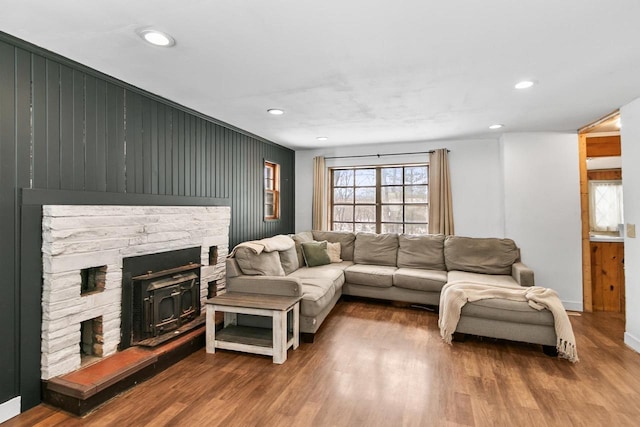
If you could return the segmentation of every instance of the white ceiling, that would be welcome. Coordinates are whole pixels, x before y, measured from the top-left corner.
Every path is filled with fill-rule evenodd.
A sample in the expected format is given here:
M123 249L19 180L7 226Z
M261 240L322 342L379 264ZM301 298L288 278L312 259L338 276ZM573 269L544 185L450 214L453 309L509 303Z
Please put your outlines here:
M487 126L494 123L505 123L504 131L575 131L640 96L640 2L633 0L533 0L434 1L426 0L202 0L176 1L156 0L6 0L1 2L0 27L3 31L277 143L296 149L369 143L486 137L498 135ZM134 31L150 26L171 34L178 41L174 48L159 48L145 44ZM518 92L512 85L525 78L539 82L534 88ZM267 108L285 109L283 117L266 114ZM316 141L317 136L329 136L329 141Z

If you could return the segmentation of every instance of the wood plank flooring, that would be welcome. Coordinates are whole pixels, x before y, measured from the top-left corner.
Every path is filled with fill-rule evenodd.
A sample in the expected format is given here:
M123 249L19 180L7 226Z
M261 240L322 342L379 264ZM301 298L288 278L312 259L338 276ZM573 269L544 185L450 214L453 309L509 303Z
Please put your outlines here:
M640 422L640 355L624 345L622 315L609 313L587 313L570 317L577 339L580 362L576 364L543 355L540 346L474 338L448 346L439 337L436 313L367 301L340 301L316 337L315 344L303 344L295 351L290 350L286 364L276 365L267 357L224 351L209 355L202 349L153 378L118 396L83 418L78 418L42 404L6 422L3 426L247 426L589 426L637 426Z

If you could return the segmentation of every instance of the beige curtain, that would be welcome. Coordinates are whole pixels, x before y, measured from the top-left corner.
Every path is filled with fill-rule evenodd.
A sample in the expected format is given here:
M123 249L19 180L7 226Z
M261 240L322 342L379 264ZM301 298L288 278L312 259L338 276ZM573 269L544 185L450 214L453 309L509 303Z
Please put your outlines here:
M325 174L325 159L322 155L317 157L314 157L313 174L314 178L313 183L312 221L312 230L326 230L326 217L324 214Z
M448 150L444 149L438 149L430 153L429 170L429 234L435 234L454 235L453 212L448 155Z

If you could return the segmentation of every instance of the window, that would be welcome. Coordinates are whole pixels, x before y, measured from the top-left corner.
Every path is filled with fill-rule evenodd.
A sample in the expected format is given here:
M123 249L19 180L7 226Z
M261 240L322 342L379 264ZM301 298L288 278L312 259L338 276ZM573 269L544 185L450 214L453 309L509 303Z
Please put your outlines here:
M280 168L278 164L272 162L264 161L264 220L274 220L280 218Z
M590 231L603 232L618 232L620 225L624 223L623 216L622 182L619 180L589 180L589 197L590 207L589 211L590 217Z
M337 231L420 234L428 234L428 165L411 165L331 169L331 229Z

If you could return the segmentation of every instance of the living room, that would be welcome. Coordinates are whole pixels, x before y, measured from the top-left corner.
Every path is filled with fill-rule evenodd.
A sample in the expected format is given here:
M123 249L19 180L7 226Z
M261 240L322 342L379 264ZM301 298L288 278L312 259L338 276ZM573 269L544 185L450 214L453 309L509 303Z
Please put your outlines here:
M313 157L325 156L329 167L427 162L411 154L389 158L384 154L419 153L441 148L449 149L456 235L512 238L520 247L524 261L536 271L536 283L556 289L567 311L583 311L582 238L578 130L616 110L620 110L625 223L633 225L640 214L640 174L635 166L640 159L640 94L635 77L640 68L635 52L637 4L625 0L606 6L544 2L535 6L530 18L518 19L518 8L496 1L479 9L410 5L403 11L377 4L315 6L318 21L307 21L313 13L299 5L269 13L255 5L214 7L216 26L225 18L239 22L252 18L251 24L283 43L295 29L296 39L338 54L322 57L322 49L306 51L296 44L290 57L286 43L270 47L261 35L242 34L240 28L214 39L210 48L244 65L238 85L211 85L212 80L230 82L234 71L215 64L199 65L184 34L175 33L176 45L168 50L144 45L135 30L155 24L169 30L172 15L134 9L131 15L104 25L118 29L93 31L81 25L83 14L40 2L14 2L0 20L1 70L0 145L2 208L2 268L5 274L1 329L9 346L2 350L1 413L11 417L40 403L42 258L41 253L42 205L178 205L231 206L228 250L242 241L312 229ZM634 238L625 238L626 318L617 343L640 352L640 292L636 287L640 269L634 262L640 249ZM262 178L264 159L280 164L280 221L263 221ZM432 64L424 54L388 71L384 57L418 34L423 44L401 52L435 50L439 41L461 50L444 51ZM372 41L353 59L355 46L340 50L341 38L353 23ZM185 72L177 83L158 71L173 62L211 74L196 90L197 71ZM476 15L487 21L472 28L497 44L483 50L461 31ZM91 87L96 95L94 105L103 105L105 121L78 127L94 110L74 110L73 105L91 105ZM534 52L549 51L549 55L534 56L506 44L504 34L518 30ZM102 55L91 43L105 40L110 31L120 36L111 48L122 49L121 55ZM422 96L405 93L396 102L394 88L422 79ZM606 26L612 37L575 30L579 22ZM287 88L283 83L291 74L311 73L305 85ZM521 78L535 79L535 86L520 92L512 87ZM461 89L449 93L437 85L448 84L473 79ZM458 29L438 39L439 19ZM339 60L361 67L351 76L341 69ZM124 3L101 4L105 11L125 11ZM434 33L418 30L427 16ZM602 60L577 61L601 50ZM511 68L490 66L508 56ZM474 63L477 74L455 72ZM413 318L419 314L393 311L392 316ZM283 116L268 115L268 108L283 108ZM330 157L372 155L364 159L330 159ZM323 110L304 110L306 104L320 104ZM246 60L247 51L267 68ZM305 61L320 71L298 69ZM463 67L456 61L462 54L470 57ZM52 99L51 85L64 88ZM450 98L430 106L428 98ZM503 129L488 130L489 124L502 123ZM95 53L81 56L78 45ZM476 81L490 89L473 90ZM91 139L89 130L107 137ZM55 11L60 21L46 22ZM237 102L225 110L222 100ZM174 146L168 143L169 135L177 135ZM137 43L133 50L122 46L127 42ZM312 356L314 343L302 353ZM274 66L264 52L278 59ZM377 104L367 91L379 95ZM553 118L542 113L553 108ZM357 301L356 310L368 311ZM173 18L189 23L188 16ZM179 131L169 133L169 123Z

